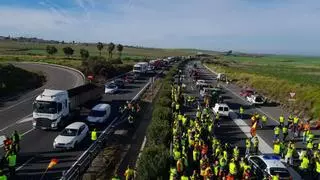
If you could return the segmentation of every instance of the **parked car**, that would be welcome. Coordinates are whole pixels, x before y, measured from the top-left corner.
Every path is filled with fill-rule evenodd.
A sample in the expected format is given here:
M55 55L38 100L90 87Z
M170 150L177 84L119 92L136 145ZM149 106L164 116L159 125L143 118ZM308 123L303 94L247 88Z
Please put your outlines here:
M120 88L124 88L125 84L124 80L122 79L117 79L111 82L113 83Z
M257 155L249 156L248 160L250 165L252 166L253 173L257 175L257 179L263 179L265 175L267 178L271 178L276 175L279 174L280 178L278 179L283 180L292 180L290 173L287 168L281 161L281 157L274 155L265 155L261 154L263 155Z
M117 90L119 89L117 85L114 83L109 83L111 84L106 84L105 87L105 93L108 94L113 94L119 91Z
M96 104L91 110L87 118L87 121L91 124L101 123L105 123L109 117L111 112L111 106L108 104Z
M79 144L80 143L81 143L89 133L89 129L87 125L85 123L81 122L74 122L66 127L54 140L53 144L53 148L56 149L61 148L66 149L70 149L77 148Z
M197 79L196 84L197 87L202 86L208 86L208 85L205 80L198 80Z
M240 96L245 96L243 97L249 96L253 94L255 94L254 90L250 89L243 89L242 91L241 89Z

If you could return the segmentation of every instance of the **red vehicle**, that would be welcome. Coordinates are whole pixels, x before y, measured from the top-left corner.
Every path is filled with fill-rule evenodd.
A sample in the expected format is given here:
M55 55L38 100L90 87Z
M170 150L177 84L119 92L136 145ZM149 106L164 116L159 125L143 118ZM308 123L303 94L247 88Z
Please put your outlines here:
M125 82L130 83L134 83L134 77L129 75L127 75L124 79Z
M148 63L151 65L155 67L155 69L160 69L163 65L163 64L162 60L158 59L156 60L152 60Z
M255 94L254 90L250 89L243 89L245 90L241 90L240 95L241 96L245 96L243 97L249 96L253 94Z

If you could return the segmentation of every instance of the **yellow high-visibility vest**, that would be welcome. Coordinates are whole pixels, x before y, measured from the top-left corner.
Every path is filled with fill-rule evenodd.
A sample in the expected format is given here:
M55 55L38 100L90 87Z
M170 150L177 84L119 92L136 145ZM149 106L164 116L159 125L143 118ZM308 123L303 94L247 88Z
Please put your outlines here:
M274 154L280 154L280 144L274 144L274 152L273 150Z
M320 173L320 165L319 161L316 161L316 172L319 173Z

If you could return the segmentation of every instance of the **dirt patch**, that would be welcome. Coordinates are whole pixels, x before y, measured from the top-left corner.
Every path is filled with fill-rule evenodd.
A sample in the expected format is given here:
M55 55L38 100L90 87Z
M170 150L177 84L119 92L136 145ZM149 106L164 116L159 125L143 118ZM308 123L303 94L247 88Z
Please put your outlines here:
M160 82L160 80L156 80L153 85L150 85L148 89L146 91L142 97L142 100L148 102L150 102L151 103L154 99L159 91L162 85Z

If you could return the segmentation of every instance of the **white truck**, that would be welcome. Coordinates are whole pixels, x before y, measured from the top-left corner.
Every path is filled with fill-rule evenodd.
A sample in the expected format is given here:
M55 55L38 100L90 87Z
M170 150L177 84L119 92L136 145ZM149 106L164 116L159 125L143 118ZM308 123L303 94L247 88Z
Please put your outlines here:
M229 117L230 109L227 104L223 103L216 103L214 107L212 107L212 110L214 114L215 114L219 113L220 117Z
M59 90L45 89L41 94L37 96L33 104L33 127L39 129L58 129L67 125L68 121L80 113L80 106L92 100L96 100L100 98L104 92L104 88L91 84L87 84L67 90Z
M148 70L148 62L140 62L136 64L135 64L133 68L133 72L135 73L146 74Z

